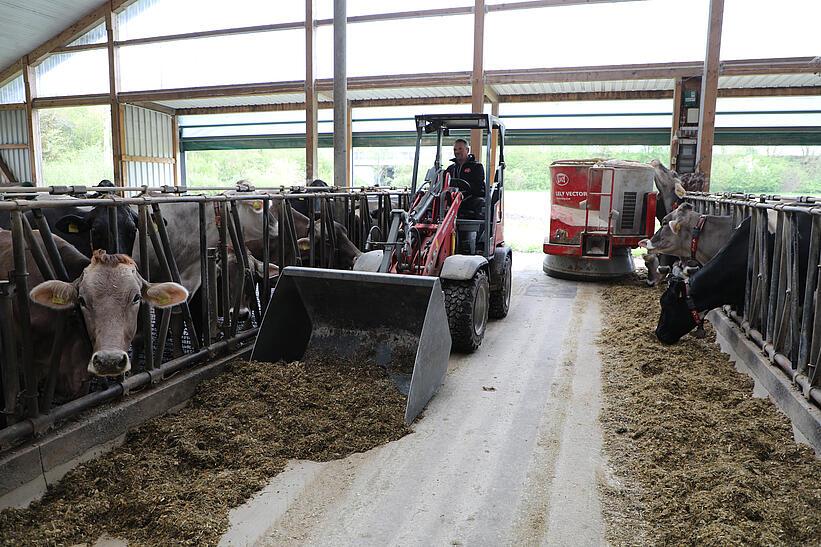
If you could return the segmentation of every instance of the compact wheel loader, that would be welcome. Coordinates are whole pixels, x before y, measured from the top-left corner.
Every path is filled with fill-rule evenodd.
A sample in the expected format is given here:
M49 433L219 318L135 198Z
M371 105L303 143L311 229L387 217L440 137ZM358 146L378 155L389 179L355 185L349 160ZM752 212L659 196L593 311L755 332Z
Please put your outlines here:
M358 258L352 271L288 267L283 269L259 331L251 359L266 361L292 360L321 356L323 363L333 358L353 359L382 366L408 397L405 419L409 424L418 415L444 380L450 349L470 353L481 345L489 318L505 318L510 305L512 253L503 238L504 127L498 118L485 114L416 115L416 145L409 211L393 209L388 235L372 230L367 242L368 251ZM486 196L473 200L470 210L461 210L466 182L449 176L442 161L443 139L453 131L481 130L486 138ZM436 144L433 165L419 182L422 144Z

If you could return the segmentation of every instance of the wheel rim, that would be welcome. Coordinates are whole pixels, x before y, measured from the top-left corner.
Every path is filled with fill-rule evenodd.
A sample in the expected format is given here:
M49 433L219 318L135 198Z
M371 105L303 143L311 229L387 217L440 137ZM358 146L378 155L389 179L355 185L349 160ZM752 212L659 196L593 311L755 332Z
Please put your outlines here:
M512 277L512 272L510 268L507 268L504 282L505 286L504 290L505 290L504 303L506 310L509 306L511 297Z
M474 332L477 336L483 333L487 318L488 300L486 284L482 283L477 289L473 308L473 328Z

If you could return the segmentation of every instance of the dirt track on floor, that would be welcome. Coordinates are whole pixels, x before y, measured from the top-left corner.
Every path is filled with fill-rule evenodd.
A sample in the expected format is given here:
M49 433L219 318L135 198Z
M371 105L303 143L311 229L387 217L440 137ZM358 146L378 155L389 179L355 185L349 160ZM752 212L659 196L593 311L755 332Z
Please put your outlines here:
M821 464L808 447L794 443L790 422L769 399L752 398L753 380L737 371L715 343L715 334L708 325L708 337L700 341L688 335L675 346L664 346L652 335L658 316L660 289L649 289L638 280L602 287L603 329L599 342L603 365L604 404L601 418L604 430L604 445L613 473L603 490L608 540L615 545L655 544L660 545L817 545L821 543Z

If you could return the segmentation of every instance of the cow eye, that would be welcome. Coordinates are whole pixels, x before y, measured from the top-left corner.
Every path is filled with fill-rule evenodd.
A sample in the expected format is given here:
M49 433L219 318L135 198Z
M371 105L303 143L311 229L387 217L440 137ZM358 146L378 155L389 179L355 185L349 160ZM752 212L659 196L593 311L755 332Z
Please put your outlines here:
M86 308L87 306L87 304L85 300L82 296L79 296L78 301L80 307Z
M137 304L141 302L141 296L139 293L135 294L135 295L132 300L132 304Z

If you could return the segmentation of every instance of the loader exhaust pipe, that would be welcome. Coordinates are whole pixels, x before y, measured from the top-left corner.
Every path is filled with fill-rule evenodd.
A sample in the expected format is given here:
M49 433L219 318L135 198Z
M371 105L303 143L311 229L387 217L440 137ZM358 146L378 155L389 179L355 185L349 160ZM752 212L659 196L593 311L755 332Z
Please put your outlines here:
M315 360L320 363L337 358L383 367L402 393L408 396L404 422L410 424L422 410L444 381L451 345L451 341L440 281L434 277L291 267L282 271L259 331L251 359L271 362L301 360Z

